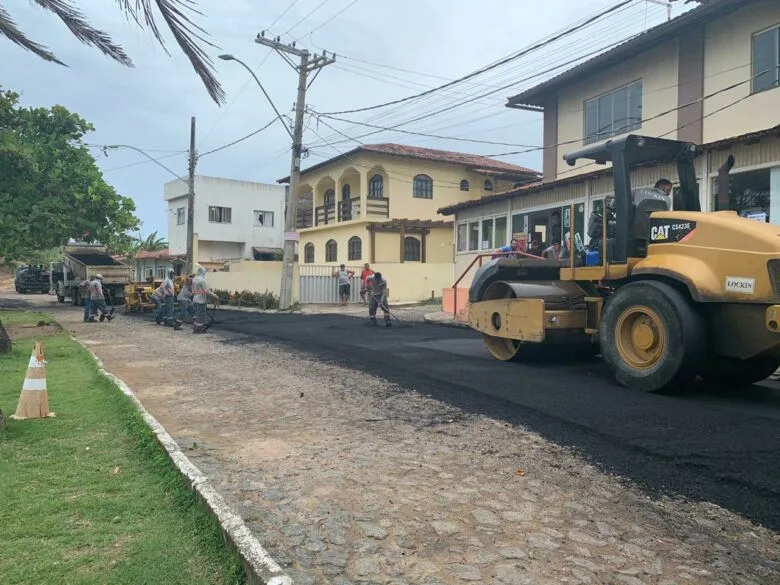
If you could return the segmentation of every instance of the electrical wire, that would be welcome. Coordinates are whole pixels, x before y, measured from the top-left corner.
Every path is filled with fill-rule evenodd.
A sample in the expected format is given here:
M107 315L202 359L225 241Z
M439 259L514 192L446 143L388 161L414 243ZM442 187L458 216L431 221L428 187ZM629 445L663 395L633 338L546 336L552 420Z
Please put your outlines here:
M319 25L307 33L296 39L296 43L302 38L310 35L319 30L331 22L350 8L360 0L352 0L351 2L339 11L324 22Z
M330 0L324 0L318 5L297 22L293 26L283 33L283 35L287 35L296 28L303 22L316 12Z
M240 138L229 143L219 147L198 155L198 159L220 151L229 148L246 140L254 136L268 128L278 120L275 116L272 120L262 127Z
M366 107L326 113L333 115L340 115L368 111L402 103L428 95L458 84L504 65L576 32L636 0L623 0L617 4L589 18L583 23L575 25L552 37L536 43L527 48L517 52L490 65L481 68L462 77L418 94Z

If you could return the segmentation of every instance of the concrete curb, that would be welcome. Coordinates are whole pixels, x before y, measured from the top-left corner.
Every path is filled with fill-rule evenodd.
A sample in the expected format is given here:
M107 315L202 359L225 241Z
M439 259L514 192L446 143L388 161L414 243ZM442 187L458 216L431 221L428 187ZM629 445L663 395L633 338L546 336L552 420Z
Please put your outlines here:
M100 373L112 381L127 396L132 400L177 469L187 481L219 523L224 537L240 556L247 575L247 582L251 585L294 585L293 581L271 557L247 527L242 518L233 511L213 486L208 478L192 463L165 429L145 408L130 388L119 378L105 369L103 364L96 354L77 338L70 336L92 356L98 366Z
M470 329L470 326L466 323L456 321L452 320L442 320L438 318L431 316L437 314L427 314L429 315L424 315L423 319L426 324L437 325L448 327Z

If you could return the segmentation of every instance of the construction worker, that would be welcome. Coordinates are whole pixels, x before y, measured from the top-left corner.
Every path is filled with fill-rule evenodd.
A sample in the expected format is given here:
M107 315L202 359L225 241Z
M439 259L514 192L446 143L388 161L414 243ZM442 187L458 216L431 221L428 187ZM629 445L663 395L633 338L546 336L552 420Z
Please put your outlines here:
M90 282L88 279L84 279L78 285L81 297L84 299L84 307L83 322L89 322L90 318L92 305L91 300Z
M365 263L361 275L361 285L360 296L364 304L367 304L366 296L367 288L367 278L375 273L370 267L369 263Z
M100 312L99 321L102 322L107 318L110 322L113 318L113 309L110 313L106 305L105 298L102 286L103 277L102 274L96 274L90 284L90 296L92 308L92 312L89 319L90 322L94 322L95 315Z
M200 265L197 270L197 274L193 281L193 288L192 286L194 311L193 322L193 333L202 333L207 329L206 316L206 304L209 297L218 298L214 294L209 291L206 279L206 269Z
M177 298L180 308L179 315L174 327L175 330L180 330L182 325L187 319L188 315L191 311L193 295L192 289L193 275L189 275L183 284Z
M174 322L175 289L173 280L175 276L174 270L170 269L166 272L167 276L163 281L161 285L164 292L164 319L166 326L172 326Z
M379 271L367 278L367 289L370 295L369 310L370 324L376 326L376 314L378 306L383 310L385 324L386 328L391 326L391 321L388 304L388 297L389 291L387 287L387 282Z

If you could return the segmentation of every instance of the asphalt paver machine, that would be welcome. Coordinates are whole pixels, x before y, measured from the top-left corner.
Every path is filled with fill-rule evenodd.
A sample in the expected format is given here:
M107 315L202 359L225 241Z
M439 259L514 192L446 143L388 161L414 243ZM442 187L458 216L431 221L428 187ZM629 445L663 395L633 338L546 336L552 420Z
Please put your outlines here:
M748 385L769 377L780 365L780 227L739 216L735 211L701 212L694 166L695 144L652 137L630 135L563 156L572 167L579 159L612 164L614 188L614 225L604 219L596 263L592 255L571 245L570 257L559 260L528 258L500 258L483 265L475 275L469 293L468 314L470 326L481 333L489 352L499 360L533 360L542 355L564 362L574 353L600 354L623 386L650 392L675 390L690 384L698 375L717 384ZM671 206L653 189L631 189L631 171L639 166L676 163L679 187ZM572 206L566 241L580 240ZM728 170L719 183L727 186Z

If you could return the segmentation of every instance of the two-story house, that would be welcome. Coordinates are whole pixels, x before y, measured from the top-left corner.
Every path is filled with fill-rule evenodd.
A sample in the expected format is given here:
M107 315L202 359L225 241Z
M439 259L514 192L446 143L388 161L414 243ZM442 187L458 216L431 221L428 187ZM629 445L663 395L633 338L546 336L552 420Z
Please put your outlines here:
M673 19L648 30L508 100L507 107L538 112L543 118L543 181L490 198L444 206L438 211L455 219L456 273L461 275L481 250L481 243L497 221L511 225L512 233L523 232L547 242L550 218L556 211L562 216L565 230L574 220L575 230L586 243L586 220L593 208L601 205L613 191L610 165L580 162L572 168L563 162L563 154L630 133L689 141L699 145L696 163L702 211L731 209L760 220L780 224L780 3L776 0L709 0ZM632 187L653 186L661 177L677 182L676 170L670 166L637 168L632 177ZM717 173L730 154L735 160L729 188L719 189ZM473 271L462 280L462 286L468 288ZM459 294L461 306L467 295ZM569 217L572 203L575 217Z
M451 282L453 273L452 223L436 216L440 207L509 190L517 186L540 180L541 174L536 171L482 156L395 144L364 145L308 168L301 173L299 196L302 203L297 212L301 265L301 302L312 302L307 296L306 276L316 274L329 275L332 267L343 263L358 271L364 263L380 266L384 275L392 275L394 299L419 300L423 290L428 298L432 289L438 294L445 282ZM422 279L426 282L418 291L402 288ZM503 240L508 226L499 224L495 228ZM284 177L279 183L289 183L289 177Z
M257 260L269 260L281 254L283 242L284 212L287 188L281 185L267 184L195 175L194 244L196 260L205 266L218 266L225 261L242 259ZM187 185L178 179L164 184L164 198L167 203L169 254L173 256L187 255Z

